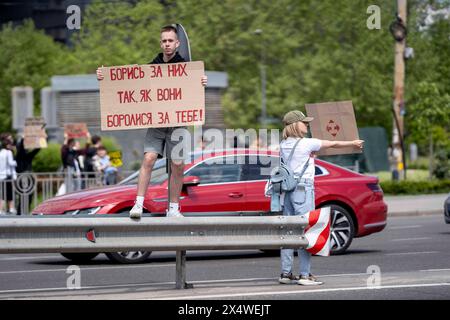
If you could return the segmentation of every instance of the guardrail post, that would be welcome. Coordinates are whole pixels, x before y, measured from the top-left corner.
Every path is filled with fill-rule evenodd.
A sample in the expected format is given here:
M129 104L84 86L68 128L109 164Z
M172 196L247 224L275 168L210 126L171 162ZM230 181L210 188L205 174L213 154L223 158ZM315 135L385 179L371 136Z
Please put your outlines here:
M193 285L191 284L186 283L186 251L182 250L183 251L177 251L176 254L176 289L189 289L193 288Z

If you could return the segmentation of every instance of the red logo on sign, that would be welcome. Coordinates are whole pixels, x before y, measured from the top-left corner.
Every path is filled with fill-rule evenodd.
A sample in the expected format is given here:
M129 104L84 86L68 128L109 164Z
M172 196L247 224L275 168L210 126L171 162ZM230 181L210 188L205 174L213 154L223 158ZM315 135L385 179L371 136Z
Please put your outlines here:
M329 133L334 137L337 135L341 127L332 120L331 119L328 123L326 128Z

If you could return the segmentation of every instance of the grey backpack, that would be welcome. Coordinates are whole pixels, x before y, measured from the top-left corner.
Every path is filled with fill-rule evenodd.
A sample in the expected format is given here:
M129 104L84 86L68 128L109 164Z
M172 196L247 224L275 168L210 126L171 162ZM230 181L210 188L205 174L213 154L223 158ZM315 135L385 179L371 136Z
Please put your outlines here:
M306 170L308 166L309 162L309 157L303 168L301 173L297 179L294 175L294 170L290 168L289 164L292 159L295 150L301 139L298 139L289 155L289 156L286 162L280 155L280 165L276 167L272 170L269 182L272 186L272 188L279 192L287 192L295 190L295 189L299 182L299 180Z

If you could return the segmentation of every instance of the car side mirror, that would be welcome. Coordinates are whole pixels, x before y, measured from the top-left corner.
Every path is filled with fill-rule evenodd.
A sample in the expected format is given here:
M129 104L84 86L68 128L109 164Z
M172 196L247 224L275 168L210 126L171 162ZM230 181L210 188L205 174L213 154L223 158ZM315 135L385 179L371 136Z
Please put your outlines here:
M196 176L188 176L183 178L183 185L184 187L197 186L199 183L200 185L200 178Z

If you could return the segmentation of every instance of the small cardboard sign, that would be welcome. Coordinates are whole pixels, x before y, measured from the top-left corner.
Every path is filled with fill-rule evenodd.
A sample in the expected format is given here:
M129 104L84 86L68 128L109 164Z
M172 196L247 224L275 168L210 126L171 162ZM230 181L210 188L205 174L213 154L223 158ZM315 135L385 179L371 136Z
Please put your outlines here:
M163 64L118 66L101 68L104 76L103 80L99 81L100 91L101 131L115 130L136 129L158 127L173 127L205 124L205 91L200 79L204 74L204 64L200 61L190 62Z
M26 149L47 148L47 135L45 131L45 120L41 117L36 117L34 118L26 118L25 122L24 133L24 148Z
M352 101L342 101L338 102L332 102L309 104L305 104L307 115L314 118L310 125L312 137L323 140L338 141L350 141L359 139L359 136ZM348 147L346 148L330 148L319 151L317 154L322 156L358 153L362 152L359 148L353 147Z
M114 167L121 167L123 164L122 160L122 156L121 151L112 151L108 153L108 154L110 158L111 165Z
M74 138L75 139L84 138L88 136L88 131L87 124L85 123L70 123L64 125L64 133L67 134L68 139Z

